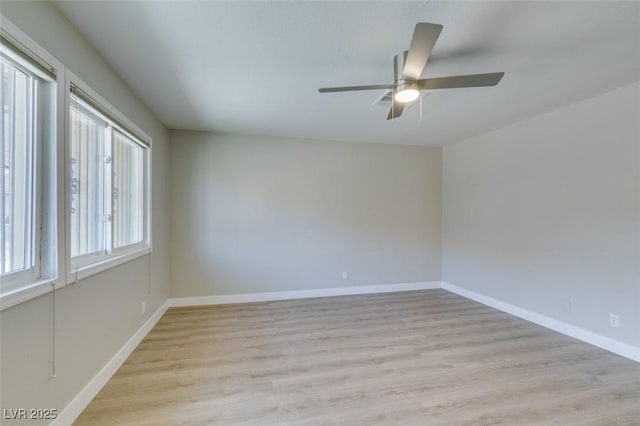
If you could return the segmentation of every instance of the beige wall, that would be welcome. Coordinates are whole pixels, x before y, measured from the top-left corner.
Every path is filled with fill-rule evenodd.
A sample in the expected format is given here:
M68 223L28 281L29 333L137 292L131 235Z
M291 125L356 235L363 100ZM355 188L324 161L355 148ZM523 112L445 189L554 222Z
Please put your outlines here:
M168 192L167 187L167 132L161 124L132 93L73 27L47 2L3 2L1 12L37 42L65 64L77 75L152 137L153 228L154 250L150 260L144 257L91 277L56 292L57 311L56 332L57 378L50 380L52 349L52 295L48 294L0 312L0 342L1 408L63 408L115 354L152 313L168 298L167 230L169 225L167 211ZM147 315L141 315L141 303L147 301ZM25 424L30 423L23 420L14 423ZM149 265L152 271L149 277Z
M640 82L521 122L485 135L445 147L443 163L443 280L450 283L636 346L640 343ZM609 327L609 312L620 315L620 328Z
M171 160L172 296L196 296L432 281L440 281L441 148L300 140L181 131L171 131ZM342 271L348 272L348 280L341 280Z

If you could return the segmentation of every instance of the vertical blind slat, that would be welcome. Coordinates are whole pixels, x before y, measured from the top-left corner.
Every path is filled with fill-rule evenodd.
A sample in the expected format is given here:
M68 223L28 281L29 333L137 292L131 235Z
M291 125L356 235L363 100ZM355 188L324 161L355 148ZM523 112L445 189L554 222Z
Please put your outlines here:
M6 167L5 160L5 154L7 139L5 132L5 121L6 117L5 108L5 74L6 70L3 62L0 62L0 77L2 81L0 85L0 104L2 108L2 116L0 120L0 135L2 138L2 145L0 148L0 164L2 168L2 171L0 175L0 186L2 193L0 201L0 218L1 222L0 229L0 273L6 273L5 262L5 197L6 199L5 178Z

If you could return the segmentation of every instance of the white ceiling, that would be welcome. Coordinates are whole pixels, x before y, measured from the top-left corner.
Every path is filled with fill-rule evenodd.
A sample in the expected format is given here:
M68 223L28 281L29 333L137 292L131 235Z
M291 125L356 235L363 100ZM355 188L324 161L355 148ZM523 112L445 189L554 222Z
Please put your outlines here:
M164 1L98 2L56 1L57 6L89 40L137 94L169 128L354 141L442 145L500 127L538 113L617 88L640 79L640 2L204 2ZM393 83L393 55L408 48L416 22L441 23L444 27L422 78L440 76L505 71L505 76L497 87L432 91L424 100L422 126L419 120L419 106L410 107L399 119L386 121L386 109L371 105L384 91L319 94L317 88L329 86Z

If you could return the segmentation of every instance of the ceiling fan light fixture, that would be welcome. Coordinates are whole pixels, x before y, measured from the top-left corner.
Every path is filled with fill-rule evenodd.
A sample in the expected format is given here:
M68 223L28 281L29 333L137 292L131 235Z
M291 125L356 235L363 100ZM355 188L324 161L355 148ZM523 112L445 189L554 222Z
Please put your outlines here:
M415 100L419 97L420 92L417 90L412 88L408 88L408 89L401 90L395 93L394 98L397 102L406 103L411 102Z
M410 83L403 83L399 84L395 92L394 97L395 101L403 103L411 102L415 100L420 96L420 92L415 84L408 82Z

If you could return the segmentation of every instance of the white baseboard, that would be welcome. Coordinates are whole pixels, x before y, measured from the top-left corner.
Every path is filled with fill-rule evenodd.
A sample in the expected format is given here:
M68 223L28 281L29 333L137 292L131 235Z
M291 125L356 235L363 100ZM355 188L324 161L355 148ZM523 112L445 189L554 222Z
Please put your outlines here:
M441 287L446 290L459 295L534 323L582 341L638 362L640 362L640 348L578 327L556 319L522 308L446 282L442 282Z
M137 346L163 315L169 307L168 299L162 304L121 348L91 380L59 414L57 418L50 424L53 426L64 426L72 424L129 356Z
M433 289L437 289L441 287L441 281L433 281L431 282L423 282L405 283L381 285L359 286L331 288L287 291L258 293L236 294L212 296L186 297L169 299L169 306L174 307L179 307L244 303L285 300L310 298L349 295L382 293L404 291Z

